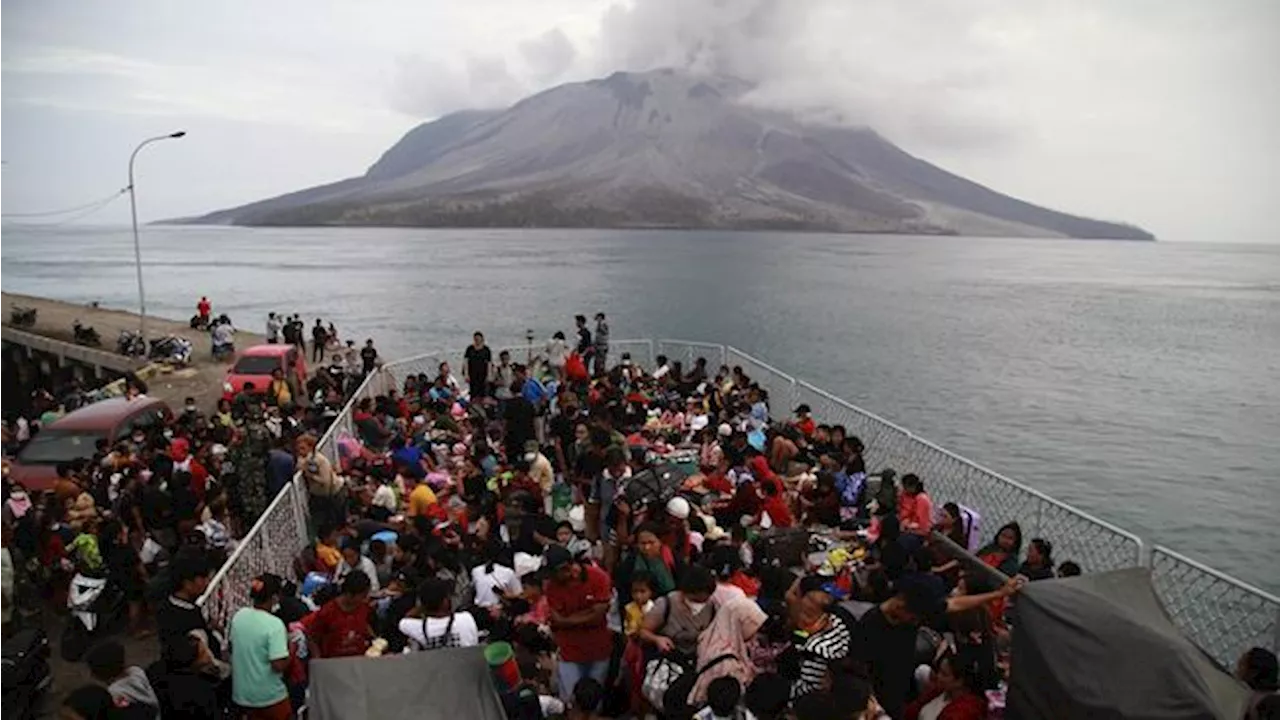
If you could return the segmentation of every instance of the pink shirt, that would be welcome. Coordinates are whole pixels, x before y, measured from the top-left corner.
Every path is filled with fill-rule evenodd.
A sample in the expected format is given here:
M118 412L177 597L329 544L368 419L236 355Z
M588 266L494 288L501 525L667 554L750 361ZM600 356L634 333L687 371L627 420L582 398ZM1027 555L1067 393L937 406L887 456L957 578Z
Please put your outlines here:
M898 516L902 531L925 535L930 531L932 524L933 509L931 500L926 492L921 492L913 496L900 491L898 503Z

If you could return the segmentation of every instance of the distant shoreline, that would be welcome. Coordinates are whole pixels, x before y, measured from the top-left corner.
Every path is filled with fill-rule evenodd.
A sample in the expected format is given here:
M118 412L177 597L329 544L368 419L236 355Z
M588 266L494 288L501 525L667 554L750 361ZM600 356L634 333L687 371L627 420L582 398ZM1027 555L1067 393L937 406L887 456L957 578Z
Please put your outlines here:
M609 226L583 225L451 225L435 224L427 225L359 223L315 223L307 224L263 223L259 224L202 222L200 218L174 218L148 222L146 226L174 227L179 226L301 229L305 228L346 229L414 229L449 230L575 230L630 231L711 232L759 233L778 232L802 234L853 235L888 235L928 237L949 237L969 239L1012 239L1032 241L1047 240L1111 241L1132 242L1159 242L1153 234L1149 237L1079 237L1060 235L1028 236L1022 235L968 235L955 232L931 232L921 229L907 231L880 229L852 230L821 227L759 226L726 227L722 226L692 225L633 224Z

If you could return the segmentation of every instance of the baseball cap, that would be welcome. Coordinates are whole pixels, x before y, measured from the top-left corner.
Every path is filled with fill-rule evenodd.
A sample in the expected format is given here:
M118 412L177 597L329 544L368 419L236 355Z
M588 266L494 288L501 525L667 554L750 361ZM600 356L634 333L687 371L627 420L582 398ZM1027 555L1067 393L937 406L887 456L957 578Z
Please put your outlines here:
M281 593L283 586L283 581L280 576L270 573L265 573L253 579L250 584L250 598L255 602L260 602Z
M552 545L546 549L543 555L543 566L548 570L553 572L571 563L573 560L571 553L565 547L558 545Z

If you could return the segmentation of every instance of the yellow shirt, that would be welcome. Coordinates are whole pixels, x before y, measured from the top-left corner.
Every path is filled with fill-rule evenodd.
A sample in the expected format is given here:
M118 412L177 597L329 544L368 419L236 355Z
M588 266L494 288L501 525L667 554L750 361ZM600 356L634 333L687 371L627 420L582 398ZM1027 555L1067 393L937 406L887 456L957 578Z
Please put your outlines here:
M430 506L437 504L438 501L432 489L424 482L419 482L409 495L408 505L409 505L407 514L411 517L426 515Z
M321 542L317 542L316 549L316 554L317 558L327 569L331 570L337 567L342 560L341 552L336 548L325 544Z
M646 608L642 608L635 601L627 604L624 610L624 630L626 635L631 636L635 635L641 629L646 612ZM650 601L647 605L651 607L653 603Z

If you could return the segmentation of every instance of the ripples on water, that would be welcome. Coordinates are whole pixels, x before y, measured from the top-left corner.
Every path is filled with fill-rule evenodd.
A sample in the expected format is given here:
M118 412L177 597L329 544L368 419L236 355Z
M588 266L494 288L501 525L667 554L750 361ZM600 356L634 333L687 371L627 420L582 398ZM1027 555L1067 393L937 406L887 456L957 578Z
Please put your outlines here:
M1280 590L1274 559L1280 547L1280 247L706 232L494 231L152 227L142 235L149 308L159 314L185 319L202 293L240 324L258 330L268 310L334 319L339 329L375 338L385 357L397 357L449 345L462 349L474 329L484 329L495 344L521 342L527 327L546 337L556 329L571 330L573 313L608 312L614 338L668 337L730 343L963 454L1125 527L1272 590ZM130 309L137 301L128 229L60 229L44 232L6 227L3 248L4 289Z

